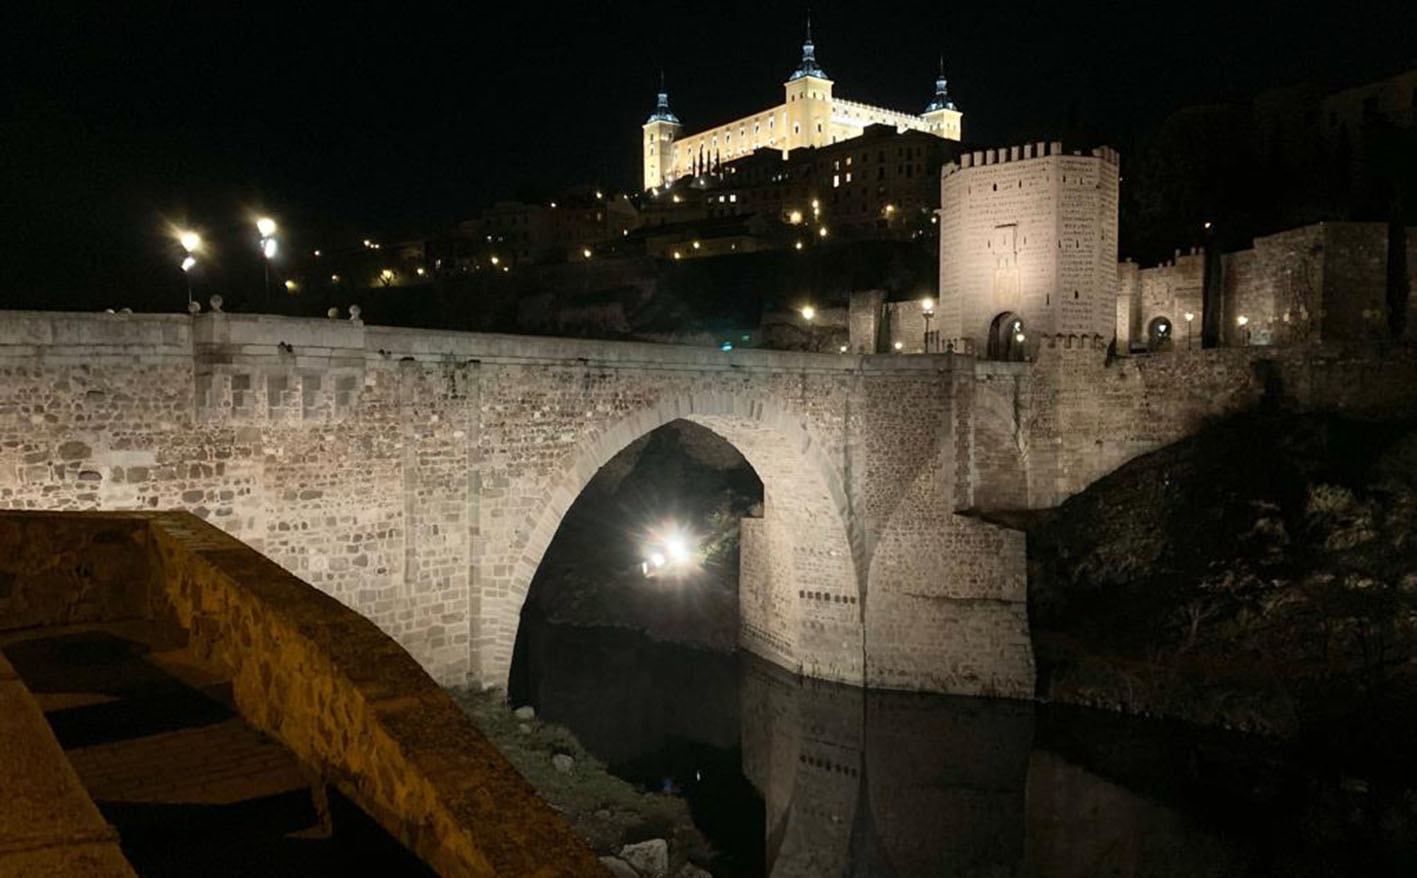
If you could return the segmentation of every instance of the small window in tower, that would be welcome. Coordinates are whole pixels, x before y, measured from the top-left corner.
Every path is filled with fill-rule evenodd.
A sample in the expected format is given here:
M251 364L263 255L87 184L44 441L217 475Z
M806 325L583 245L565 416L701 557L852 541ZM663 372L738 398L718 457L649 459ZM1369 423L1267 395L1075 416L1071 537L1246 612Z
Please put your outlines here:
M833 188L838 188L840 185L840 174L833 174Z
M800 134L800 124L794 122L793 129L793 134Z
M816 128L817 133L822 133L823 127L821 122L817 123Z

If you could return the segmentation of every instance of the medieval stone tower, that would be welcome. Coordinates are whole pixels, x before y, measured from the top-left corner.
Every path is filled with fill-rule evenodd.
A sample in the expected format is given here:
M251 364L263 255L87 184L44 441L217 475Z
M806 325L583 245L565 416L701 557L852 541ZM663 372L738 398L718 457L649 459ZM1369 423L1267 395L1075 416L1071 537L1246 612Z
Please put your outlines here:
M1119 177L1117 152L1107 147L1067 154L1056 141L967 153L942 169L940 223L940 337L955 350L1002 359L1025 359L1039 335L1110 339L1115 328Z

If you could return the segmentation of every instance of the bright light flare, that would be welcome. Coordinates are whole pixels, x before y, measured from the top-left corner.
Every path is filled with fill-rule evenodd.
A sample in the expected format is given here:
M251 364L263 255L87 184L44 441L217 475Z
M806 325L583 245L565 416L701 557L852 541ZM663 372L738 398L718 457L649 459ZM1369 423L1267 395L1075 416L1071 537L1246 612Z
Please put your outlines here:
M267 236L262 242L262 252L265 258L270 259L274 258L278 252L278 245L276 239Z
M668 537L665 542L665 549L670 559L676 563L681 563L685 561L690 557L690 553L687 542L682 535L675 534Z
M652 575L656 572L667 573L688 570L696 563L698 548L696 539L677 525L668 524L661 528L650 532L644 546L642 568L647 575Z
M194 268L197 263L197 261L195 257L191 255L187 255L181 263L181 269L185 272L189 272Z
M813 320L816 315L816 309L812 306L808 305L801 308L800 313L803 319L809 321Z
M179 237L180 244L188 254L193 253L201 246L202 240L200 234L189 230L180 232Z
M277 226L276 222L269 217L262 217L256 220L256 224L258 231L263 238L269 238L276 232Z

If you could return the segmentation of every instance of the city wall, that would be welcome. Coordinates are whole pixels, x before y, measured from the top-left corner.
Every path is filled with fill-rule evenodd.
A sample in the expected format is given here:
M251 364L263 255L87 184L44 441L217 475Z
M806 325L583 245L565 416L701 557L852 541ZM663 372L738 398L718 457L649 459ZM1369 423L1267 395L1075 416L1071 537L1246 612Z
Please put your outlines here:
M1160 347L1167 341L1170 347L1199 347L1202 343L1200 322L1203 309L1204 254L1197 247L1186 253L1177 252L1174 258L1158 266L1142 268L1129 260L1118 264L1118 290L1116 335L1118 352L1125 353L1134 348L1143 349ZM1158 331L1163 322L1168 327L1164 332ZM1186 314L1192 314L1192 320L1186 320ZM1153 337L1153 326L1158 329Z
M969 391L967 415L971 469L958 482L971 487L972 495L960 498L960 508L1040 508L1056 505L1128 461L1190 435L1224 416L1260 406L1390 417L1417 416L1417 350L1409 346L1375 347L1314 346L1289 348L1179 348L1165 353L1108 359L1101 338L1049 340L1028 363L975 362Z

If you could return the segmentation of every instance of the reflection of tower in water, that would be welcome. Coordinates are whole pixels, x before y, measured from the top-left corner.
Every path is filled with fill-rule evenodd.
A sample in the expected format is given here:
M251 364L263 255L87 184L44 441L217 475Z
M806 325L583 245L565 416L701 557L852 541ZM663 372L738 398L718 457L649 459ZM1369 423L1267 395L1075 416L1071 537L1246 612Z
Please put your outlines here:
M796 678L766 663L749 660L742 678L743 770L765 799L767 836L765 873L773 877L992 875L1012 868L1023 855L1026 780L1033 737L1033 706L1027 703L878 692Z

